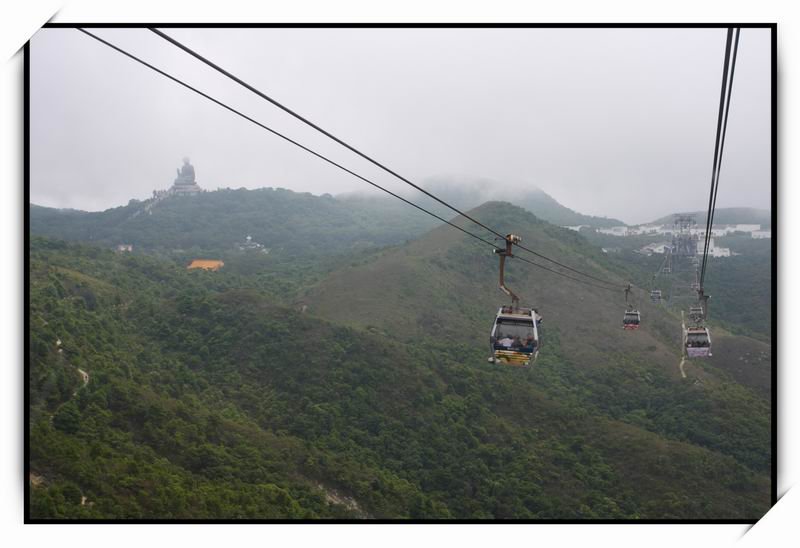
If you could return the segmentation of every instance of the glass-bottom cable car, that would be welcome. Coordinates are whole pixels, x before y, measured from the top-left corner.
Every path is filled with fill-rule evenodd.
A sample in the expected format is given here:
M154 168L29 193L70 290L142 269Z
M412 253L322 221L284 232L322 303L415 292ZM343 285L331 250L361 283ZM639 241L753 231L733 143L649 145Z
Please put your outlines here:
M503 306L498 311L490 337L490 346L491 356L488 362L520 367L529 367L537 358L540 346L539 329L541 318L534 309L509 306Z

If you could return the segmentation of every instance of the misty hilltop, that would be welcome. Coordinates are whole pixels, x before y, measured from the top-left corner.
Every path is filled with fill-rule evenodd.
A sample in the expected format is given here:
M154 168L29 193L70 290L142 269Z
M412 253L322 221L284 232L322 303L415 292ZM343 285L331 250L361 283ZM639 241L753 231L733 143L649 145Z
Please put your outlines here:
M190 196L173 196L162 200L130 201L127 205L100 212L83 212L76 210L62 210L30 205L31 232L45 236L110 245L130 244L136 247L167 250L195 248L199 251L215 251L231 248L247 236L277 252L291 248L293 253L323 255L400 243L418 236L441 222L388 196L377 194L349 194L336 197L269 188L250 190L241 188L204 192ZM588 224L592 226L615 226L622 221L583 215L563 206L541 190L534 188L508 197L510 202L553 224ZM493 182L477 179L470 186L451 179L432 180L431 189L459 209L470 209L501 194ZM454 217L453 211L424 196L415 196L413 201L446 219Z
M757 224L762 226L762 228L771 226L772 222L772 216L771 211L764 209L741 207L731 207L729 208L716 208L713 220L715 226L719 225L734 224ZM707 211L693 211L687 213L694 216L699 225L705 225L707 217ZM670 214L657 219L648 224L656 225L672 224L674 215ZM688 212L676 212L674 214Z
M462 211L474 208L490 201L507 202L526 209L541 219L556 225L565 226L585 225L594 228L601 228L625 225L623 221L612 218L584 215L563 205L541 189L533 185L510 185L488 178L456 176L439 176L423 180L422 187ZM430 210L447 217L452 216L452 211L434 200L414 190L404 190L400 193L406 198L415 202ZM365 197L363 192L340 194L340 198L352 200Z

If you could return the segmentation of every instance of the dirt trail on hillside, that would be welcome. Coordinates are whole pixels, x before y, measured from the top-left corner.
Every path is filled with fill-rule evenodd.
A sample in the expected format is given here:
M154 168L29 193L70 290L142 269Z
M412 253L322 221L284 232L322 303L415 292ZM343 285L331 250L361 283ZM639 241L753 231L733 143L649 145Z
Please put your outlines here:
M86 386L88 383L90 378L88 373L83 370L79 368L76 368L78 372L81 376L83 382L83 386L81 388ZM77 393L77 389L73 394L73 396Z
M68 399L60 404L50 416L49 419L51 424L53 423L54 417L62 407L72 400L77 395L79 391L87 386L91 376L85 371L71 364L63 355L63 349L59 349L59 353L64 361L69 365L75 368L79 374L82 380L82 385L76 389ZM44 483L44 477L31 473L30 478L31 485L34 487L41 487ZM87 497L81 493L80 506L94 506L93 502L89 501ZM60 346L60 339L58 342L58 346Z
M686 351L684 343L686 331L684 313L681 309L681 360L679 364L679 368L683 379L687 377L684 369L684 364L686 360Z
M59 349L59 353L64 361L66 361L67 364L76 369L80 376L82 381L82 385L75 390L72 394L70 398L61 403L53 412L50 416L50 422L52 423L55 415L57 414L59 410L76 396L81 389L85 388L88 384L90 379L90 375L85 371L80 368L73 366L63 355L62 349Z

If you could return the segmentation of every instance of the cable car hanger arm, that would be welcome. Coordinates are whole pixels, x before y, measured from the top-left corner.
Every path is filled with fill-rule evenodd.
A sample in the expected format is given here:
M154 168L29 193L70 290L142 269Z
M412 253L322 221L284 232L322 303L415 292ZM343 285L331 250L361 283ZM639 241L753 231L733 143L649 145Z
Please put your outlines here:
M519 304L519 297L509 288L505 285L504 276L504 272L505 262L507 257L513 257L513 253L512 246L522 240L520 237L509 233L505 238L505 249L495 249L494 252L499 255L500 259L499 268L499 287L505 294L511 298L512 302L512 309L518 308Z

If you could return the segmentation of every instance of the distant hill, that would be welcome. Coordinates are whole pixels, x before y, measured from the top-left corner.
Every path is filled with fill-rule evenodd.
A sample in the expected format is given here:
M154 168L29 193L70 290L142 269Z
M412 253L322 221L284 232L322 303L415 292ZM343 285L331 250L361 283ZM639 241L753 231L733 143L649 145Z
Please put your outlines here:
M421 186L462 210L475 208L488 201L502 201L524 208L539 218L555 225L566 226L586 225L596 228L625 225L617 219L584 215L564 206L542 190L532 185L526 188L509 187L501 182L483 178L461 177L434 177L425 180ZM413 198L427 207L442 208L439 204L417 193L412 193Z
M310 310L337 322L369 328L410 339L428 336L471 341L475 332L488 332L487 310L492 311L507 300L497 287L497 257L447 226L437 228L415 241L371 255L333 272L307 292L306 301ZM678 351L676 323L678 316L650 303L643 289L636 294L637 304L648 319L649 328L631 339L619 329L620 316L625 304L622 288L629 280L620 275L621 267L576 232L546 224L521 208L499 202L489 202L469 213L502 230L512 230L523 237L523 244L566 264L617 284L620 292L600 290L512 260L507 268L510 286L516 289L523 301L541 309L545 317L545 330L557 329L566 354L579 361L600 359L596 350L638 351L653 346L647 355L651 363L657 357L672 372ZM522 252L520 254L551 267L549 263ZM385 285L391 286L395 291L385 292Z
M549 195L543 191L536 189L523 194L515 203L542 219L560 226L571 226L586 225L593 228L606 228L614 226L623 226L627 224L615 218L600 217L587 215L576 212L562 205Z
M631 335L619 328L625 305L622 288L625 282L611 267L606 256L576 233L544 223L522 209L493 201L470 212L501 230L513 230L524 238L522 242L542 253L619 285L619 292L601 290L573 282L512 260L507 268L508 282L524 302L537 307L543 316L543 364L531 372L531 383L549 383L545 376L553 374L579 393L585 390L572 384L585 375L606 386L586 388L586 395L605 409L628 405L618 388L627 374L617 369L622 361L630 368L671 379L676 384L663 390L685 395L677 365L680 359L680 316L650 302L644 290L637 291L635 300L643 315L645 328ZM474 351L475 359L486 359L488 334L496 309L507 300L497 287L497 259L449 227L440 227L411 243L384 252L330 274L307 292L305 301L310 311L334 322L434 345L437 341L454 352ZM723 352L704 363L692 362L684 366L689 378L705 384L705 402L713 407L731 404L717 389L730 372L740 370L738 358L770 356L770 345L739 335L736 352ZM769 378L769 358L752 365L759 370L750 372L752 383L747 389L762 392ZM733 424L709 424L721 418L714 410L692 417L699 429L734 428ZM656 431L666 435L671 427L657 425L670 411L664 408L647 422ZM715 326L715 342L724 348L733 335ZM739 452L721 438L713 442L705 435L699 436L719 450ZM753 401L748 396L734 404L743 412ZM752 432L766 437L766 422ZM758 466L768 465L765 452Z
M32 234L110 246L132 244L137 251L177 251L218 254L232 249L248 235L275 253L289 253L294 256L329 256L400 243L413 239L441 222L393 198L380 195L349 194L336 197L295 192L284 189L263 188L254 190L230 189L208 192L193 196L170 197L158 202L133 200L127 205L100 212L48 208L30 204L30 229ZM616 226L622 221L581 215L563 206L538 188L515 194L515 204L554 224L565 225ZM460 181L435 179L426 182L433 191L462 210L484 203L486 196L500 191L485 180ZM424 196L410 196L416 202L446 219L454 218L454 212Z
M771 227L771 212L767 210L752 208L739 207L735 208L716 208L714 216L714 225L733 224L757 224L762 225L762 229ZM698 225L705 226L707 211L688 212L695 215ZM674 215L670 214L646 224L672 224Z
M106 245L133 244L135 249L156 250L194 249L198 252L230 250L247 236L278 253L285 251L294 255L328 255L402 242L415 237L435 225L438 221L409 207L381 201L365 206L359 203L334 199L331 195L318 196L281 189L264 188L255 190L222 190L191 196L170 197L148 208L150 202L131 201L128 205L94 213L55 209L30 205L30 227L33 234Z

